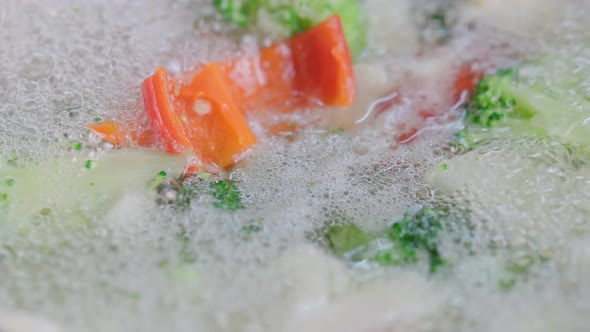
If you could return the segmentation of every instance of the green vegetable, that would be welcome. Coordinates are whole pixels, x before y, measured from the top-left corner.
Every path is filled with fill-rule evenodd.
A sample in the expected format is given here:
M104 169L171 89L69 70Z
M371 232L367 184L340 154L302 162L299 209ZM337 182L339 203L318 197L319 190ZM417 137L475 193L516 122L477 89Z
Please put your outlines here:
M191 245L191 236L182 226L177 236L179 243L178 259L163 258L157 263L158 267L162 269L165 272L169 279L175 282L180 282L188 284L188 285L197 286L198 279L198 275L195 267L195 263L198 257Z
M168 176L167 172L162 170L163 171L158 172L158 173L152 180L148 185L148 189L151 190L157 189L155 188Z
M587 121L590 117L590 97L585 88L587 76L575 70L575 65L568 60L550 59L522 65L517 68L499 70L494 74L485 76L476 86L473 97L466 109L466 128L456 135L456 141L461 146L471 149L484 141L510 135L520 135L535 134L542 137L555 137L564 143L585 146L590 145L590 132Z
M58 143L57 145L61 146L65 146L77 151L83 150L82 149L82 143L78 142L67 142L63 143Z
M498 284L502 289L507 291L513 289L516 284L516 279L513 277L505 277L507 278L500 279L498 283Z
M263 218L259 218L241 227L240 231L246 236L263 231L264 228L263 223L264 219Z
M213 0L213 3L216 8L224 17L226 19L238 25L239 26L244 27L250 24L251 17L256 14L258 3L258 1L236 0Z
M241 201L241 193L234 181L227 179L216 181L210 180L212 174L206 173L202 173L201 175L184 180L180 179L174 180L166 176L164 172L160 172L152 182L155 185L150 185L150 189L156 189L160 195L162 194L161 190L165 190L171 188L177 191L177 193L175 201L167 201L167 204L175 203L178 207L187 207L195 197L202 197L209 194L215 197L214 206L218 208L233 211L246 208Z
M183 244L183 245L179 254L180 261L185 264L189 264L193 263L197 261L197 257L193 250L187 245L189 244Z
M429 16L428 19L432 22L436 23L436 25L442 29L447 30L449 29L448 24L446 15L448 15L443 11L438 11Z
M436 272L439 267L445 263L439 252L437 242L437 237L439 232L442 228L440 218L446 215L446 211L441 209L436 210L424 208L414 213L406 213L401 220L393 224L390 229L390 237L397 245L399 258L402 262L409 263L416 262L418 252L422 251L426 252L429 258L429 266L431 272Z
M242 227L241 230L241 231L247 235L255 233L257 233L263 230L262 226L258 224L254 223L253 224L249 224Z
M82 144L78 142L74 142L70 144L71 145L69 146L75 150L80 151L82 148Z
M473 123L485 127L491 127L507 117L528 119L532 117L535 112L527 107L522 107L516 101L516 97L514 87L518 74L517 69L506 69L497 71L496 74L486 76L476 85L473 98L468 108L467 119Z
M338 127L334 127L336 128L330 128L326 130L326 134L329 135L344 135L346 132L344 128Z
M15 156L6 161L7 165L15 167L18 166L17 161L18 161L18 157Z
M136 291L134 291L130 293L130 300L133 302L139 302L140 298L141 300L141 296L140 292Z
M361 229L356 225L351 223L352 224L336 225L329 227L325 235L326 240L329 246L336 255L341 255L366 245L373 240L373 236L372 236Z
M10 254L12 258L16 258L17 254L15 250L12 246L6 244L2 245L2 246L5 250L6 251Z
M534 274L536 268L539 268L542 264L547 262L551 257L551 253L548 254L543 252L528 252L530 253L521 254L511 258L505 263L504 270L504 277L501 278L498 283L503 290L510 290L520 281L530 279Z
M350 258L353 261L370 261L382 266L411 264L419 262L421 257L427 257L430 273L436 272L445 262L438 249L438 235L442 228L441 219L448 218L448 211L443 208L430 209L424 208L412 213L408 212L404 214L402 218L394 223L384 232L373 236L352 223L331 225L324 234L325 240L328 246L334 254Z
M5 202L0 197L0 232L6 234L8 227L13 231L25 229L41 215L48 215L60 221L59 225L66 227L91 221L109 212L110 208L127 192L135 195L148 194L145 189L146 183L161 169L183 169L185 161L182 157L153 152L148 150L138 149L136 150L114 151L102 157L99 162L92 163L93 167L90 171L85 167L80 167L80 161L75 159L77 152L54 160L27 167L14 167L0 162L0 195L5 193L9 201ZM11 179L12 186L7 186L6 179Z
M91 160L87 160L84 165L86 169L91 169L93 168L95 163Z
M197 175L199 179L201 179L206 180L211 178L212 177L211 173L207 172L201 172Z
M366 46L368 24L365 10L361 1L355 0L226 0L212 0L215 6L225 19L241 27L252 26L264 35L277 35L282 38L286 38L315 26L334 14L339 14L348 43L353 58L357 58Z
M176 180L168 178L165 172L160 172L152 182L155 185L150 185L150 189L156 189L160 195L164 194L160 191L172 188L178 193L174 198L166 199L166 204L175 204L179 207L185 207L190 205L194 198L198 197L202 197L209 194L215 198L213 205L218 208L233 211L246 208L242 203L241 192L234 181L227 179L216 181L210 180L211 174L203 172L203 176L194 177L184 180L180 179ZM261 226L255 224L251 224L243 230L247 232L256 232L261 230Z
M226 179L215 182L210 183L209 187L212 189L212 194L218 201L213 204L218 208L234 211L245 208L241 201L241 195L240 191L233 181Z

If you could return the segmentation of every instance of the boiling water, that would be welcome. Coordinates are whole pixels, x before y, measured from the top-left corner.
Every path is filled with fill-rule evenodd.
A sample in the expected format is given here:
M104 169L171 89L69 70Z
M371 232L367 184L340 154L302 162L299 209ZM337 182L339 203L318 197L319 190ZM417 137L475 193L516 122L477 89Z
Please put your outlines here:
M481 1L476 3L446 1L457 23L452 40L420 57L414 57L420 48L419 16L434 5L430 1L366 0L371 19L370 47L355 69L360 83L359 100L348 110L302 110L286 118L301 127L296 133L279 137L267 135L263 124L268 119L249 119L260 139L254 152L227 175L238 182L246 209L232 212L216 209L207 195L196 196L189 207L159 206L147 184L160 169L177 176L185 160L146 151L112 151L84 128L86 123L115 119L121 121L143 115L138 85L161 64L174 73L248 52L257 41L251 36L243 37L218 19L209 1L3 1L0 14L0 180L15 177L11 188L0 186L0 193L29 186L24 199L0 210L0 331L561 331L586 331L590 320L590 245L590 171L583 155L553 140L526 136L493 143L459 156L449 144L461 121L448 115L452 70L464 60L480 59L483 53L492 57L479 63L482 68L508 65L541 52L573 52L583 70L588 70L587 24L581 14L588 3ZM443 239L442 252L453 267L433 276L421 267L380 268L350 265L328 253L314 234L327 221L351 220L370 231L381 231L408 210L441 199L461 214L465 224L460 239ZM516 276L509 291L499 286L509 275L505 262L537 254L544 258L524 276ZM415 114L425 106L441 111L410 144L399 144L396 139L407 127L420 121ZM402 102L360 123L370 103L393 90L403 91ZM443 174L429 171L444 163L449 167ZM84 166L88 159L97 165L91 171Z

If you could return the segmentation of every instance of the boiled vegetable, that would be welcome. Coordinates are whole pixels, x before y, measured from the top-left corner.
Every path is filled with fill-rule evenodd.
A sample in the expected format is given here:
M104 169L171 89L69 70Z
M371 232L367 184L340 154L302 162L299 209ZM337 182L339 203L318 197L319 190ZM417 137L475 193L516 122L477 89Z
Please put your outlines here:
M268 36L289 37L310 29L330 17L337 14L342 21L347 43L349 45L352 56L356 59L366 46L368 25L366 12L361 1L355 0L278 0L213 0L214 5L225 18L241 27L252 26L263 35Z
M347 224L336 224L328 228L325 234L326 241L330 248L335 254L342 255L353 250L360 248L367 245L372 241L374 237L363 230L353 223L349 223Z
M216 198L217 202L214 202L214 206L221 209L231 210L231 211L245 208L241 200L241 194L239 189L235 183L236 182L226 179L214 182L211 182L209 186L212 191L212 195Z
M166 71L160 68L153 77L144 82L143 93L147 110L156 132L162 137L168 152L185 152L193 154L202 162L212 163L222 168L226 168L234 164L237 156L255 143L255 139L246 122L240 110L234 103L219 66L212 64L201 70L189 85L183 86L172 80L169 85ZM175 94L174 102L171 104L171 98ZM170 91L173 86L175 92ZM152 91L158 91L155 95Z
M102 139L107 142L111 143L117 147L121 147L136 144L143 147L148 147L154 144L155 139L153 130L146 128L147 124L142 126L144 129L139 128L134 130L129 130L129 128L125 128L120 124L113 121L107 121L96 124L89 124L86 126L90 129Z
M287 41L277 43L263 50L257 56L237 59L226 65L228 79L232 82L233 90L240 103L247 110L272 106L277 107L288 104L297 105L313 103L328 106L349 106L356 96L356 89L350 54L345 41L341 22L338 16L334 16L310 30L300 34Z
M380 234L370 234L352 223L331 225L324 233L325 240L332 252L356 262L365 261L371 262L381 266L413 264L418 263L423 256L428 257L429 272L433 273L446 263L438 249L439 243L438 236L443 228L442 220L451 219L447 209L443 207L435 207L433 208L423 208L414 212L407 212L400 219L395 221L390 227Z
M467 147L473 147L483 140L502 136L535 134L544 137L556 137L564 143L585 146L590 145L590 131L586 120L590 117L590 102L585 87L587 77L575 70L575 65L571 61L551 58L513 68L503 69L484 77L477 84L471 100L466 109L466 129L456 135L461 143Z
M109 212L109 208L114 204L126 193L132 193L138 197L148 194L146 184L154 174L163 170L172 174L178 174L186 158L144 149L130 149L126 151L114 151L103 157L92 160L87 160L78 154L72 154L56 160L42 163L29 167L16 167L0 163L0 187L0 195L5 194L9 197L5 205L0 196L0 233L11 231L5 227L18 231L26 231L31 223L40 217L53 218L60 221L63 227L63 220L73 220L89 222L99 218Z
M127 135L125 132L121 131L118 124L112 121L106 121L96 124L89 124L86 126L103 139L103 140L108 142L116 146L121 146L128 142L124 139Z
M110 121L87 126L105 140L117 146L123 146L135 144L161 147L169 153L186 153L193 156L191 163L185 169L186 173L193 174L207 165L213 165L224 169L233 166L247 150L255 144L256 140L245 119L244 112L260 108L290 108L312 104L330 106L347 106L355 99L355 84L350 55L347 47L339 17L333 16L318 26L287 41L278 43L261 51L257 56L236 59L226 64L209 64L183 76L193 75L191 82L187 84L170 77L164 68L160 68L142 84L142 93L146 112L149 117L149 124L134 124L127 127L150 128L126 132L121 125Z
M167 71L163 68L159 67L155 74L144 81L142 85L142 93L144 100L145 108L153 128L157 136L160 137L166 148L166 152L175 153L190 151L191 145L183 130L183 125L179 117L174 111L170 103L169 96L170 94Z

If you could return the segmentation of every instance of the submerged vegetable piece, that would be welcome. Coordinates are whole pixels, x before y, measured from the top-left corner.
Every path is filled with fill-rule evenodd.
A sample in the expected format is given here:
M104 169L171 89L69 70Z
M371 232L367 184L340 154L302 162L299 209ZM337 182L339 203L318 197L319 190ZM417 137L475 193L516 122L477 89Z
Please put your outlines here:
M590 102L584 89L586 77L574 70L574 66L568 60L550 59L513 68L499 70L494 74L485 76L476 86L472 99L467 107L466 118L466 129L456 135L460 144L470 149L483 140L509 134L535 134L547 137L557 137L564 143L586 146L590 145L590 130L586 122L590 115Z
M163 170L176 177L184 162L184 158L146 149L131 149L127 151L112 151L97 162L89 160L80 160L80 153L72 153L58 159L27 167L16 167L0 164L0 179L12 179L13 186L0 185L0 227L4 226L25 232L39 216L50 216L59 220L60 227L79 227L81 223L90 222L109 213L111 208L121 203L120 199L126 196L137 198L150 194L146 191L146 180ZM2 211L3 203L2 194L8 194L7 209ZM6 232L7 228L2 228L2 232ZM130 207L126 205L125 212Z
M334 253L341 255L351 251L360 247L366 246L374 238L372 236L361 229L356 225L351 223L352 224L338 225L332 225L327 231L325 235L326 240Z
M397 260L407 263L418 261L418 251L423 250L428 254L429 262L430 272L435 272L444 262L438 249L437 238L439 231L443 228L440 219L444 211L442 210L434 210L425 208L413 213L406 213L402 219L392 225L389 233L390 237L397 245L398 257L392 261L393 264Z
M330 226L325 233L324 237L331 250L336 254L349 258L353 261L369 261L382 266L418 263L422 254L428 257L429 272L434 273L445 263L438 248L438 235L442 228L441 220L449 216L446 209L437 207L433 209L424 208L412 213L405 213L403 217L391 225L383 234L373 235L364 231L354 224L336 225Z
M213 0L214 5L226 19L242 27L253 26L264 35L272 35L282 37L289 37L307 30L325 20L329 17L337 14L341 18L347 42L354 58L358 57L366 46L368 25L366 12L361 1L355 0L301 0L297 1L285 0L274 1L264 0Z
M227 77L232 83L233 92L239 102L247 110L267 107L280 107L286 105L297 106L311 103L326 106L338 106L342 107L350 105L356 96L356 89L351 57L345 39L340 19L337 15L332 17L310 30L300 34L287 41L277 43L261 51L259 55L251 57L237 59L226 65Z
M210 187L212 190L212 195L218 200L214 204L215 207L232 211L246 208L241 201L241 194L238 188L235 184L235 182L227 179L214 182L210 183Z

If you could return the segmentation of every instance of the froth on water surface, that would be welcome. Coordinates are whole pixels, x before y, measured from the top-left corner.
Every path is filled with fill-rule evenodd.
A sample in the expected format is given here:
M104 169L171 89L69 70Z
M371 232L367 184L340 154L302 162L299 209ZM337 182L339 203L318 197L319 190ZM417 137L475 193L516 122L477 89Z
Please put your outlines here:
M4 1L0 10L0 108L0 331L351 331L587 331L590 307L590 245L590 173L587 150L551 138L532 135L493 139L468 152L454 143L453 133L462 127L460 112L449 99L453 73L463 61L472 61L484 71L511 65L541 52L575 54L577 71L588 71L588 25L580 14L588 3L548 1L537 5L532 1L445 1L367 0L370 46L355 68L359 84L359 100L348 110L301 110L291 115L249 118L260 140L250 156L225 175L239 186L242 204L228 209L217 208L207 173L186 188L163 195L149 184L158 175L177 178L185 162L184 158L142 149L116 150L91 135L84 125L95 121L134 119L143 115L139 84L161 64L173 73L252 51L256 36L242 37L216 14L210 0L150 1ZM380 234L407 213L434 206L444 206L450 221L443 225L438 248L446 263L435 275L424 266L408 264L385 266L334 255L320 233L328 224L355 224L368 233ZM434 27L424 20L444 8L453 26ZM265 125L287 122L293 130L270 136ZM386 239L380 238L370 243L379 249ZM510 15L503 15L505 6L516 6ZM177 201L178 195L190 195L192 200ZM430 114L426 123L419 114Z

